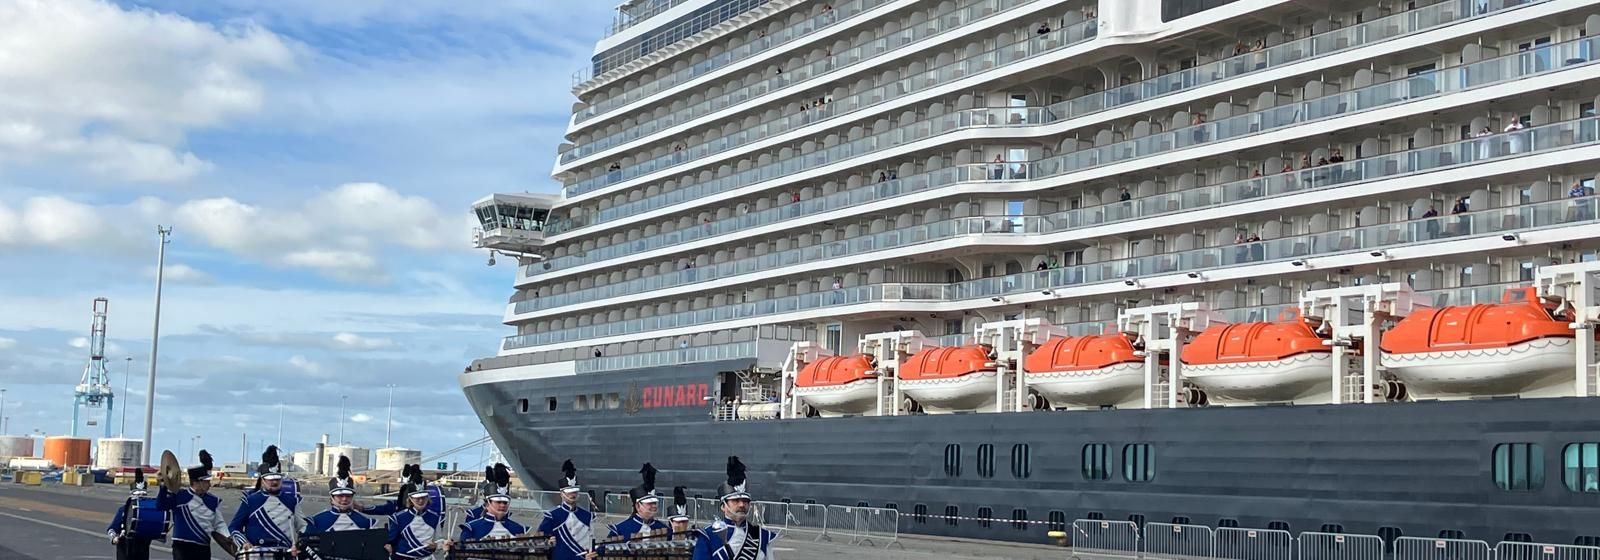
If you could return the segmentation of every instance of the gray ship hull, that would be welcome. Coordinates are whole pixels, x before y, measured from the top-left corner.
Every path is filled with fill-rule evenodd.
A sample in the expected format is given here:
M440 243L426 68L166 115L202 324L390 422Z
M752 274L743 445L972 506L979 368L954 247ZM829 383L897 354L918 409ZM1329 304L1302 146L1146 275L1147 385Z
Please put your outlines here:
M555 489L562 460L574 459L586 491L619 493L636 484L641 463L655 464L662 487L687 486L692 494L708 496L723 478L725 457L737 454L750 468L750 489L760 500L897 508L902 532L1040 543L1046 539L1043 525L1012 525L1014 517L1037 521L1096 517L1164 522L1186 519L1195 524L1263 527L1282 521L1294 532L1320 530L1333 523L1347 532L1432 537L1447 529L1494 543L1510 533L1527 533L1538 542L1565 542L1600 533L1600 497L1592 479L1569 480L1593 475L1562 468L1565 445L1600 441L1600 422L1591 399L1508 399L1368 405L1218 407L1198 409L1041 412L715 422L707 396L716 393L717 373L750 367L750 363L728 362L469 385L465 392L497 444L529 487ZM1502 444L1538 444L1534 457L1516 459L1528 474L1495 476L1495 448ZM585 411L568 408L580 393L601 404ZM1148 481L1134 452L1148 443ZM993 515L992 523L943 516L969 518Z

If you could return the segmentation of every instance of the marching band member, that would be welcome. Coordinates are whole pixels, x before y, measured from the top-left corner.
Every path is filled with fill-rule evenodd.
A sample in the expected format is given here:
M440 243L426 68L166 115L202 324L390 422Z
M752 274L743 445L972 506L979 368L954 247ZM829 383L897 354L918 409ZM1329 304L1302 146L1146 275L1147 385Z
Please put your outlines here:
M509 486L509 472L504 464L497 463L493 466L485 466L485 482L481 488L487 487L486 496L497 491L508 496ZM466 510L463 518L457 528L464 532L471 522L483 516L488 503L487 498L484 503ZM496 481L501 479L500 472L505 470L505 488L501 489Z
M748 518L752 496L746 492L745 467L737 457L729 457L727 469L728 481L719 488L722 517L698 532L693 555L694 560L773 560L774 556L769 546L777 534L749 522Z
M299 500L298 494L283 491L283 476L276 446L268 446L263 453L261 463L257 470L259 491L248 493L229 524L230 536L241 552L254 548L279 549L288 550L291 556L299 554L295 544L304 526L304 519L296 512Z
M148 530L140 530L140 525L147 521L143 518L147 497L147 488L142 468L136 470L128 499L119 507L107 529L107 534L116 549L116 560L149 560L151 542L157 540L165 540L165 531L155 534ZM161 523L166 523L164 518Z
M686 488L682 486L674 487L674 499L673 514L668 518L672 535L688 534L691 530L690 525L691 518L687 513L687 501Z
M209 493L211 482L212 456L205 450L200 450L199 455L201 466L186 469L190 488L181 489L175 493L169 493L165 486L159 486L157 500L160 510L172 512L174 523L172 533L172 552L174 560L210 560L212 535L226 535L227 530L220 511L221 499Z
M306 535L313 535L330 532L372 529L372 520L354 509L354 485L350 475L350 458L340 455L337 467L337 475L329 481L330 508L311 517L306 529Z
M407 508L390 516L388 524L388 543L386 547L394 559L407 559L430 558L438 547L449 547L449 541L436 542L436 531L442 521L441 514L428 508L432 497L427 488L420 465L405 465L402 472L407 482L401 487L400 496L407 501Z
M593 536L591 527L592 513L576 504L580 488L577 484L575 466L570 459L565 461L562 467L564 483L561 489L562 504L546 512L538 530L542 534L551 535L556 545L552 551L552 560L592 559L596 555L592 552Z
M651 464L645 463L640 471L643 481L641 485L630 489L629 494L633 504L634 514L622 522L612 525L607 539L621 537L624 542L639 538L644 538L654 532L668 530L668 525L656 519L659 505L659 499L654 490L657 471Z
M497 464L486 473L489 482L493 487L492 493L487 495L479 516L463 525L460 538L462 542L468 542L492 539L501 539L519 536L528 531L525 527L510 519L510 498L509 494L510 474L504 464Z

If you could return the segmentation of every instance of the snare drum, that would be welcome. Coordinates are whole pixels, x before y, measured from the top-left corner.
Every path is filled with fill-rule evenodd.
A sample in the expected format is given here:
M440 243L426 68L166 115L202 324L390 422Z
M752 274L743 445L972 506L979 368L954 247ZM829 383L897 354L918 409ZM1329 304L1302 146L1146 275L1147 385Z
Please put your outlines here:
M152 540L159 540L164 538L168 530L167 514L158 507L157 500L152 498L139 498L130 529L131 534L138 538Z

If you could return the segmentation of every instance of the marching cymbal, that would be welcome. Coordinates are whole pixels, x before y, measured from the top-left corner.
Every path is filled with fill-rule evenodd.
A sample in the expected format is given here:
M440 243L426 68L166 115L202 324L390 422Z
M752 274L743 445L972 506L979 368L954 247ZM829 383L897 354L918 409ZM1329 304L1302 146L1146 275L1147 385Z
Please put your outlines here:
M162 454L159 467L156 475L158 482L170 492L175 493L182 488L184 472L174 454L169 450L165 450Z

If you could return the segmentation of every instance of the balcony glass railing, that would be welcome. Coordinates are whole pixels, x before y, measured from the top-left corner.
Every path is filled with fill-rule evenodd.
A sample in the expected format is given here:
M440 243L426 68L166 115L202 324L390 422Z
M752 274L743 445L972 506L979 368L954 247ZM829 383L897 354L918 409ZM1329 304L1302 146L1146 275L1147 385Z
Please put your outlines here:
M782 31L732 49L670 74L664 78L647 83L574 113L575 122L581 123L602 115L681 83L685 82L731 64L774 49L851 19L865 12L894 0L849 0L838 5L829 13L819 14L803 21L800 25L786 25ZM591 67L575 76L578 85L592 78L588 73Z
M1242 55L1102 92L1093 93L1052 105L1037 113L1032 110L1012 109L1005 119L951 123L947 117L936 117L843 145L777 162L771 165L616 206L579 219L560 220L551 224L550 231L554 234L629 217L639 213L703 199L708 196L848 159L860 157L910 141L971 126L1035 126L1088 115L1114 107L1163 96L1200 85L1204 85L1421 31L1459 20L1453 11L1440 4L1290 42L1261 51ZM585 182L623 180L628 170L620 170ZM679 152L665 157L687 160L691 157ZM1483 17L1495 12L1470 17Z
M1007 162L958 166L857 188L720 221L595 250L581 256L560 256L549 263L550 269L605 261L634 253L780 221L958 183L1007 181L1045 178L1208 143L1242 137L1267 130L1301 125L1307 122L1511 80L1556 69L1553 64L1537 62L1559 56L1568 65L1587 63L1594 39L1581 39L1547 47L1549 53L1518 53L1467 65L1405 77L1363 88L1144 137L1102 147L1084 149L1033 162ZM977 122L988 123L1004 116L1015 121L1041 119L1047 111L1036 109L986 109L960 112L939 123L952 128ZM935 133L914 127L900 129L838 146L843 151L861 144L899 143L902 136ZM523 276L533 276L546 266L524 268ZM601 212L629 210L636 202Z
M911 93L927 89L979 72L1029 59L1092 39L1097 29L1094 20L1041 36L1034 36L971 58L942 66L916 76L908 77L857 93L829 100L824 109L804 111L794 115L786 106L782 112L787 116L752 127L743 127L733 134L602 174L564 186L565 193L570 197L586 194L618 183L687 164L783 132L867 109ZM994 0L1009 3L1031 2L1035 0Z
M564 164L655 133L681 123L687 123L711 113L792 85L805 83L820 76L846 73L852 69L866 67L883 55L914 47L930 38L961 30L969 24L1035 0L967 0L964 6L929 21L927 25L899 31L889 36L869 40L863 44L773 76L764 81L733 90L680 111L673 111L660 118L649 118L614 134L594 139L560 154L560 161ZM748 143L815 122L809 111L776 119L742 131L747 137L737 145ZM705 154L701 144L688 150L688 154ZM789 107L780 107L780 113L790 114ZM673 156L684 156L682 151Z
M713 265L661 273L642 278L517 302L513 312L526 313L767 271L961 237L1051 234L1089 227L1172 214L1331 187L1399 177L1459 165L1484 163L1600 142L1600 120L1588 118L1437 146L1381 155L1287 173L1283 173L1090 206L1039 216L965 217L902 228L815 246L776 252Z
M682 348L680 349L581 359L576 362L576 372L581 373L629 369L691 363L697 363L757 357L758 346L757 341L744 341L725 344Z
M1129 279L1152 275L1181 273L1293 260L1326 255L1369 251L1442 241L1473 240L1510 233L1594 223L1600 207L1595 196L1529 204L1315 234L1287 237L1257 242L1179 251L946 284L874 284L763 300L528 335L507 337L502 345L505 350L702 325L803 311L838 308L868 302L959 302ZM1591 233L1600 235L1600 228L1587 228Z

